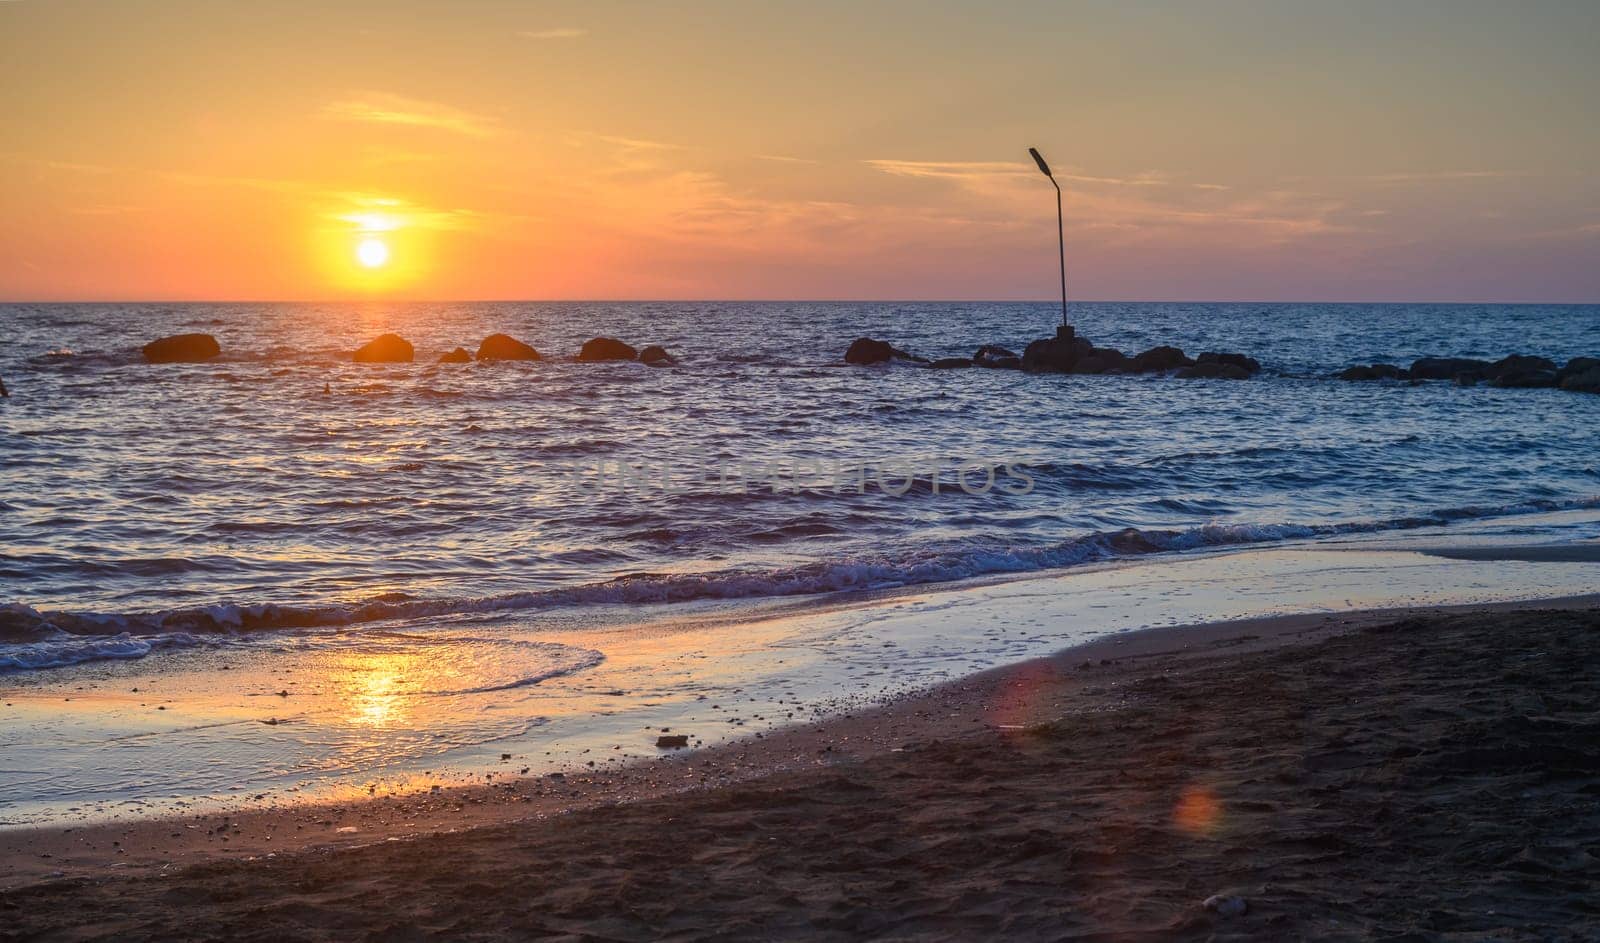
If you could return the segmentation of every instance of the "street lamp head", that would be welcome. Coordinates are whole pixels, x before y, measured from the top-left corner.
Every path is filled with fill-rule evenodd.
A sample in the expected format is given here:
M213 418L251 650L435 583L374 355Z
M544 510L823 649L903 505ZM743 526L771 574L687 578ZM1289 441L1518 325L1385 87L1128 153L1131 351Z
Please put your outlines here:
M1037 149L1030 147L1028 151L1043 174L1053 180L1053 175L1048 164Z

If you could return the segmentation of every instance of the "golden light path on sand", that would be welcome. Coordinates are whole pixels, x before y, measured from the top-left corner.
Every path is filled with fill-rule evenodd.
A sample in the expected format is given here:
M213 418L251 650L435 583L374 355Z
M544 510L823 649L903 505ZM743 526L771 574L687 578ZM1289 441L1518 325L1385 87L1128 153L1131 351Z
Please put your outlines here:
M10 823L419 790L521 771L611 765L659 755L653 742L661 727L692 735L692 745L708 744L868 704L879 698L1135 629L1289 613L1556 597L1593 591L1593 563L1449 559L1415 550L1438 536L1416 535L1207 554L1086 567L1022 579L991 579L958 586L795 600L471 615L404 627L371 626L343 635L316 632L244 646L182 652L5 679L4 776L0 796ZM1219 828L1217 801L1199 780L1173 806L1173 821L1199 834ZM990 708L991 722L1002 730L1028 713L1035 684L1011 686ZM519 683L534 669L556 672L536 683Z

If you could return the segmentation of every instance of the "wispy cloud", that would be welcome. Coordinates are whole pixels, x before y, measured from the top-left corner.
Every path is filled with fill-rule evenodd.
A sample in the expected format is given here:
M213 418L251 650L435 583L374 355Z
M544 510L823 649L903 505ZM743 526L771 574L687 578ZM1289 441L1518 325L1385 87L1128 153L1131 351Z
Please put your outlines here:
M537 40L555 40L580 38L588 34L589 30L581 28L562 27L540 30L524 31L519 34L526 38Z
M815 164L819 161L812 159L781 155L776 155L762 154L760 155L755 155L755 159L765 161L787 163L810 164Z
M868 159L865 163L885 173L900 176L964 180L982 178L1034 177L1038 172L1034 165L1018 162L956 162L914 161L887 159ZM1130 177L1109 177L1088 175L1069 170L1057 170L1053 173L1057 180L1123 186L1163 186L1172 184L1170 176L1156 172L1146 172Z
M598 135L598 140L629 150L642 150L659 151L682 150L686 148L682 145L658 141L617 136Z
M324 107L323 114L333 119L434 129L476 137L489 137L499 133L500 128L493 118L455 108L447 105L383 93L364 93L351 98L330 103Z
M1358 179L1381 183L1408 183L1443 182L1523 177L1525 173L1516 171L1480 170L1455 170L1447 171L1399 173L1365 175Z

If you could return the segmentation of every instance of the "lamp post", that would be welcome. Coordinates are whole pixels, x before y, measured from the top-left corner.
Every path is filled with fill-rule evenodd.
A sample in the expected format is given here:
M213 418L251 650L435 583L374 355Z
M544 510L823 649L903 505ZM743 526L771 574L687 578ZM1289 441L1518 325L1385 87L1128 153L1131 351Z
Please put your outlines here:
M1056 191L1058 216L1058 249L1060 261L1061 307L1062 315L1061 325L1064 329L1068 325L1065 274L1064 231L1061 188L1054 178L1049 166L1037 149L1030 147L1028 151L1043 174L1050 180Z

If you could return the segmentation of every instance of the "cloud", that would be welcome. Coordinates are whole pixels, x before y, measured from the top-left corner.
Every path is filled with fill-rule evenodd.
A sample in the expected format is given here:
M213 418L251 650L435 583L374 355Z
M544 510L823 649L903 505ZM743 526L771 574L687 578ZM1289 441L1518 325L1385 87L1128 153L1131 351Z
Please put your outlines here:
M816 160L782 155L774 155L763 154L759 155L755 155L755 159L764 161L788 163L813 164L819 163Z
M599 135L598 140L630 150L652 150L656 151L679 150L686 149L683 145L644 139L628 138L627 137Z
M393 197L361 193L343 193L326 195L341 205L326 213L326 218L364 233L389 232L402 229L419 229L437 231L465 231L476 230L495 220L515 218L514 214L492 213L462 208L435 209Z
M1509 178L1526 176L1526 173L1511 171L1472 170L1380 174L1363 176L1357 179L1380 183L1417 183L1463 181L1468 180Z
M500 128L493 118L465 111L446 105L382 93L365 93L349 99L330 103L324 107L323 114L333 119L434 129L476 137L489 137L500 133Z
M581 28L563 27L532 31L524 31L519 34L526 38L537 40L554 40L579 38L587 35L589 30Z

